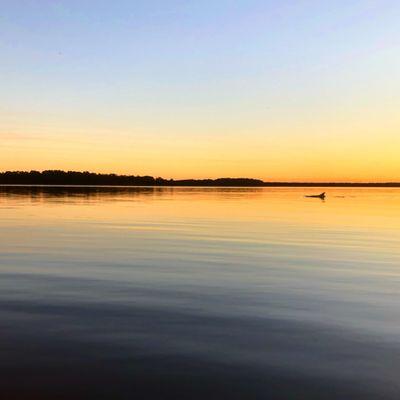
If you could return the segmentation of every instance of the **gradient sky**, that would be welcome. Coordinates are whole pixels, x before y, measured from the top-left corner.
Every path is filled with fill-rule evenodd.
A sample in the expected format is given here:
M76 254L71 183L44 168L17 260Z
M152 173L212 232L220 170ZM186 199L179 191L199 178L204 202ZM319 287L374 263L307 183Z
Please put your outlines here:
M273 1L263 0L106 0L0 0L0 170L62 169L139 174L179 178L192 177L245 176L269 180L350 181L400 181L400 2L396 0Z

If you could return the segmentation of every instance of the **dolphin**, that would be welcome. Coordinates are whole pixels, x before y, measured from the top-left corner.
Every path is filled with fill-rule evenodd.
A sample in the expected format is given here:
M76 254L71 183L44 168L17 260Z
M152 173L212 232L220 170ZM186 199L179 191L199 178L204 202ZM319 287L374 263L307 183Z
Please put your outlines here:
M319 198L323 200L325 199L326 195L326 193L324 192L318 195L308 195L304 197L311 198Z

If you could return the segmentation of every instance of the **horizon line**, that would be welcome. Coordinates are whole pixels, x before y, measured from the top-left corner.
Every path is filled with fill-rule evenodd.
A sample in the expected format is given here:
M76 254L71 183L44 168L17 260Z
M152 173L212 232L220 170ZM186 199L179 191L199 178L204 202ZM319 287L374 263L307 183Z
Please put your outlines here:
M139 175L111 173L93 172L85 170L81 171L72 170L48 169L43 170L4 170L0 172L1 177L7 176L12 180L20 174L26 177L31 177L38 173L42 179L48 175L54 174L83 176L88 175L92 177L113 179L117 180L122 179L144 179L153 180L159 186L168 186L168 182L176 184L192 182L196 184L208 182L208 183L226 181L225 184L229 181L246 181L247 186L251 186L252 181L255 185L253 186L344 186L396 186L400 186L400 181L346 181L342 180L338 181L312 181L298 180L292 181L278 180L270 181L257 178L241 177L196 178L180 178L182 179L155 177L150 175ZM1 178L0 185L4 186L8 184L25 184L21 182L3 182ZM55 185L55 183L48 182L51 185ZM35 184L31 182L28 184ZM110 182L112 185L116 185ZM35 183L40 184L40 182Z

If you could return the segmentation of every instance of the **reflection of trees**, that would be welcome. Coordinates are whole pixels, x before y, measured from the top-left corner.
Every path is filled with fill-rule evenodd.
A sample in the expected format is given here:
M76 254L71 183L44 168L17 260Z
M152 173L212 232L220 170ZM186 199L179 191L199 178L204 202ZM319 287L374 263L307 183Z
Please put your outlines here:
M179 193L189 196L196 196L200 194L205 194L220 198L220 197L239 198L245 196L258 196L263 192L263 188L239 188L217 187L186 187L182 188L176 187L140 187L99 186L0 186L0 198L29 198L33 202L65 200L79 201L94 200L104 201L117 199L126 200L142 197L160 197Z
M46 199L69 198L77 200L80 199L89 199L113 197L118 196L126 197L145 196L149 196L156 195L161 188L153 187L101 187L79 186L66 186L62 187L58 186L0 186L0 197L30 197L33 201Z

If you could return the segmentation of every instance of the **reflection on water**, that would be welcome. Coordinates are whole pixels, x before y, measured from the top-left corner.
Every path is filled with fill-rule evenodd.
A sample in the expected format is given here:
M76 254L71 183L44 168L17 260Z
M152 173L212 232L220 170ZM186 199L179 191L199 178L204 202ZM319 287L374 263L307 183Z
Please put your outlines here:
M90 397L113 399L151 398L162 399L398 399L400 392L397 374L400 363L400 245L400 189L329 189L327 201L303 197L319 189L285 188L92 188L0 187L0 395L5 399L62 398L86 399Z

